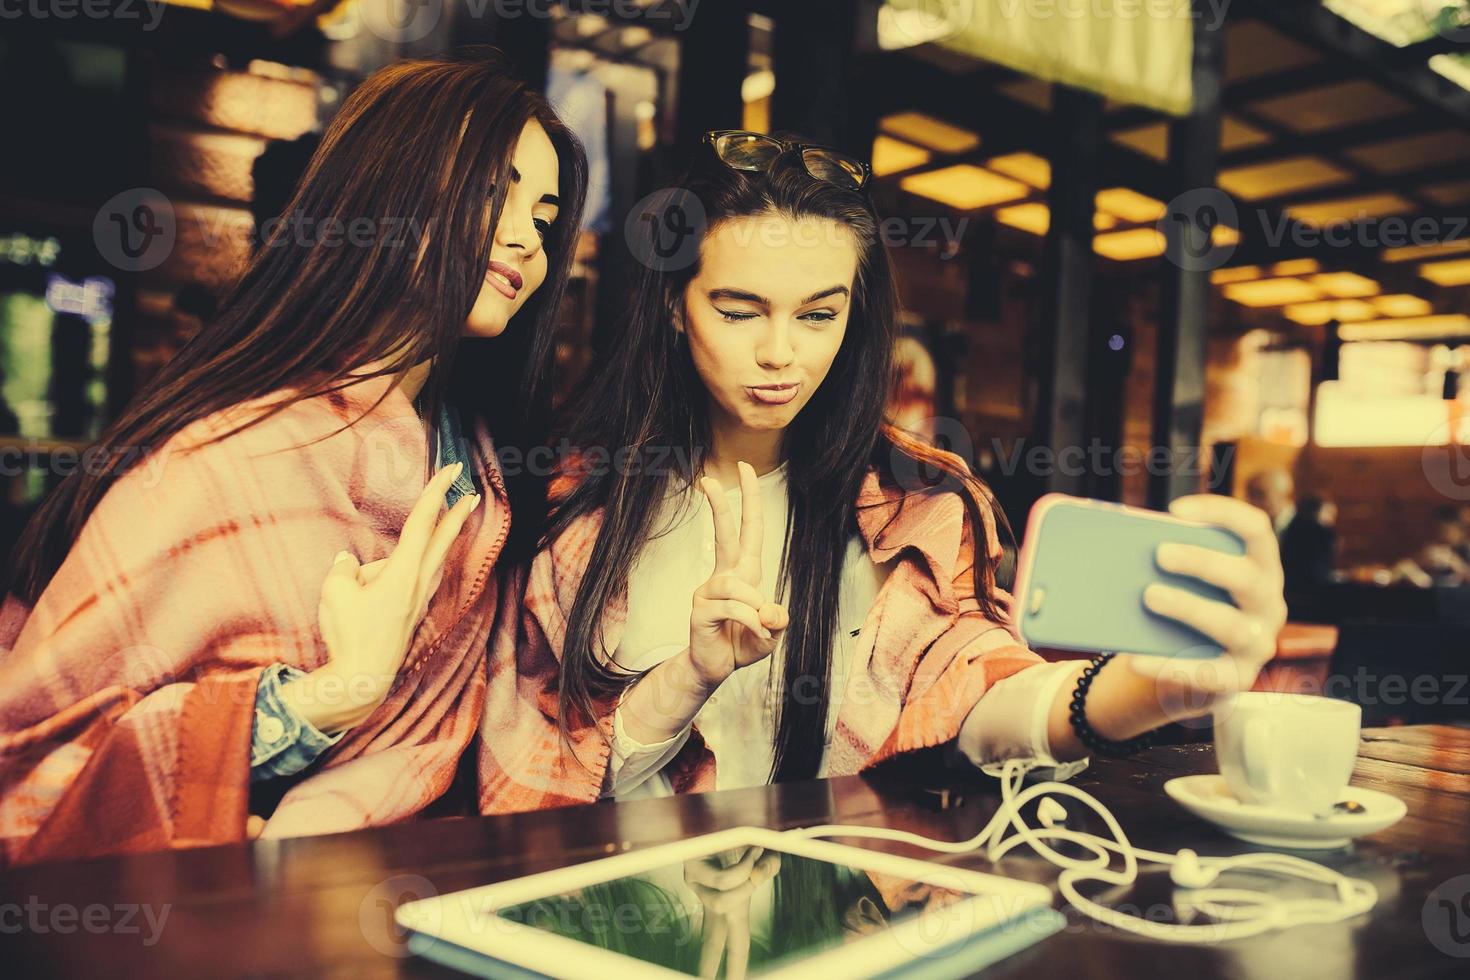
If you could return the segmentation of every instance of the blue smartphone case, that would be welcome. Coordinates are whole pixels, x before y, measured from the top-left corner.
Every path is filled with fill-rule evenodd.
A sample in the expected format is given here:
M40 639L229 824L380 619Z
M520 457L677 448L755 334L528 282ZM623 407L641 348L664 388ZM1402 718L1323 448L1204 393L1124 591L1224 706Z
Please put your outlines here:
M1225 591L1194 578L1163 572L1154 561L1159 544L1179 542L1243 556L1246 547L1240 537L1222 528L1182 520L1163 513L1049 493L1033 507L1019 558L1015 595L1020 632L1031 646L1093 652L1118 652L1208 659L1224 652L1218 643L1192 628L1149 611L1143 604L1143 592L1150 583L1159 582L1228 603L1233 601Z

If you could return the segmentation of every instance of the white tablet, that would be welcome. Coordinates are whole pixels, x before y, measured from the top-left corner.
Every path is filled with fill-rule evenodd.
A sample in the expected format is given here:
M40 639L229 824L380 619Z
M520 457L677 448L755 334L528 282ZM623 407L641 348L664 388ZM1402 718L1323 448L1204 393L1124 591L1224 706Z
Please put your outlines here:
M395 919L409 934L410 951L481 976L596 978L805 977L964 976L1052 934L1064 924L1043 885L754 828L739 828L402 905Z

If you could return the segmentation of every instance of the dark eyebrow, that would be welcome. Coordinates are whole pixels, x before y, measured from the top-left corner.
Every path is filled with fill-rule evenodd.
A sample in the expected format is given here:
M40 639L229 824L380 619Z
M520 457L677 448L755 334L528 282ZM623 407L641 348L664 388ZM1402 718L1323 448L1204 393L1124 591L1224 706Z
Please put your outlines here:
M763 306L769 307L769 301L765 298L753 293L738 289L730 288L720 288L709 291L708 296L710 300L727 299L749 302ZM797 305L802 306L830 296L841 295L845 296L849 295L849 288L840 284L827 289L816 292L800 301Z
M560 196L550 193L542 195L538 203L545 203L560 208L561 204ZM512 182L519 183L522 179L522 175L516 167L512 164L511 171Z
M708 296L710 300L728 299L730 300L745 301L767 307L770 305L768 300L756 294L733 288L718 288L709 291Z
M811 295L802 300L799 305L805 305L830 296L840 295L845 296L849 295L849 289L845 286L841 285L837 285Z

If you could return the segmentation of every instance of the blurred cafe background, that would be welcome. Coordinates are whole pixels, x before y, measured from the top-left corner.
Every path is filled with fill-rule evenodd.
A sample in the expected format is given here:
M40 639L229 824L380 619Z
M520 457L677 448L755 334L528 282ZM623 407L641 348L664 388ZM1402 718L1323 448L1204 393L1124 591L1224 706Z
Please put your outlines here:
M1446 678L1470 659L1470 144L1470 0L322 0L0 0L0 546L8 551L26 514L139 386L204 323L252 248L259 223L279 215L325 124L364 76L397 59L490 42L551 99L587 145L595 185L561 322L561 385L573 386L614 323L633 262L638 210L708 129L790 130L868 158L905 309L891 410L898 423L964 455L995 489L1018 536L1036 497L1053 490L1154 507L1200 489L1244 497L1270 513L1282 541L1292 618L1264 684L1305 689L1362 670ZM1467 691L1459 699L1371 698L1364 724L1470 720Z

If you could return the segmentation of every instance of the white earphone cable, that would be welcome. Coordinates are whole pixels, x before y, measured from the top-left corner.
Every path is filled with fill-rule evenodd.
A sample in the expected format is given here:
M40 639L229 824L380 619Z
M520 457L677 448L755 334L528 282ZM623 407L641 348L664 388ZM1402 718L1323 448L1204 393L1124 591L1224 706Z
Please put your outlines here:
M1377 903L1377 891L1370 882L1348 877L1316 863L1287 854L1257 853L1202 859L1189 849L1172 854L1134 847L1114 815L1091 794L1065 783L1045 780L1020 791L1023 778L1034 763L1012 760L1005 762L1001 779L1002 805L977 836L958 842L937 841L911 832L863 826L826 825L787 831L803 838L852 837L903 842L941 853L964 854L986 847L986 857L993 864L1015 847L1024 844L1061 870L1057 887L1068 903L1092 919L1135 934L1168 942L1226 941L1302 924L1337 922L1364 913ZM1084 897L1076 886L1087 881L1128 887L1137 880L1140 861L1167 866L1176 890L1176 912L1182 920L1201 913L1216 921L1205 923L1161 923L1121 912ZM1336 898L1281 898L1252 889L1210 887L1221 873L1233 870L1249 870L1302 879L1335 888ZM1066 814L1056 797L1070 797L1091 809L1107 826L1111 839L1052 825ZM1091 852L1090 858L1070 858L1046 844L1047 840L1067 841ZM1038 798L1043 828L1028 827L1022 817L1021 808ZM1122 869L1112 868L1114 853L1122 857Z

